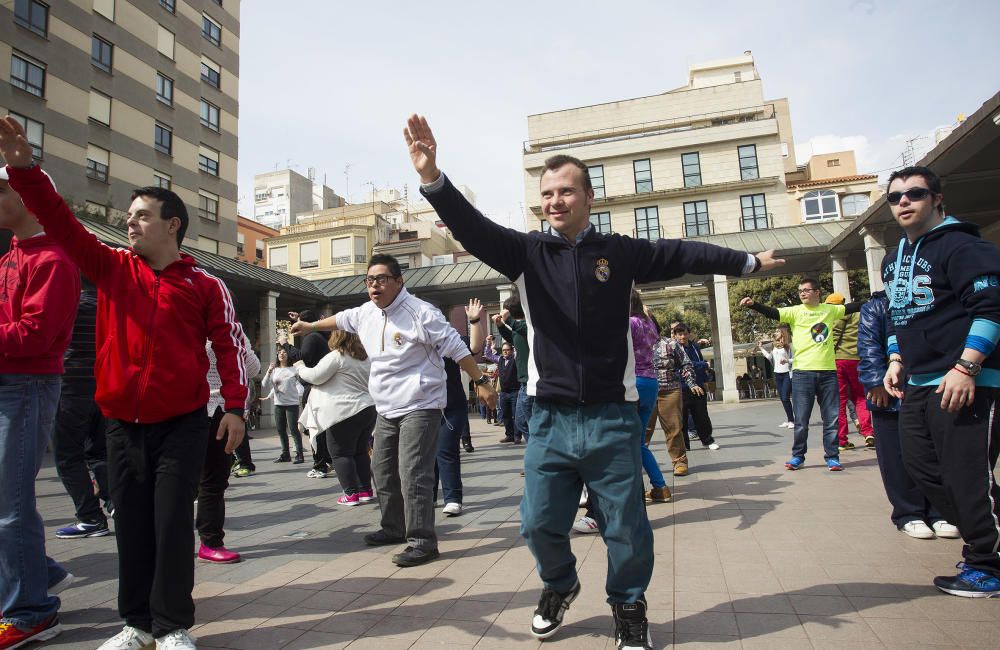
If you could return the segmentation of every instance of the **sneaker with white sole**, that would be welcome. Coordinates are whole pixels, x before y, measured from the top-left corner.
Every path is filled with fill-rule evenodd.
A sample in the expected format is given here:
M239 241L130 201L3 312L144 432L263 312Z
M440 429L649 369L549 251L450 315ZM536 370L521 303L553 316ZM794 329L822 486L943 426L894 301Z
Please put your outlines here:
M720 449L720 445L714 442L708 445L707 444L707 448L714 451L714 450L718 450Z
M957 539L962 538L958 528L954 525L944 520L939 520L932 523L932 527L934 532L938 537L950 539Z
M156 650L196 650L195 640L186 629L177 629L162 637L156 639Z
M107 522L101 523L90 523L80 522L76 524L58 529L55 534L57 538L64 539L77 539L107 536L110 532Z
M452 502L445 504L442 511L444 515L452 516L456 516L461 514L463 509L461 503Z
M56 595L62 592L71 586L75 581L75 576L68 572L63 579L48 587L47 593L50 595Z
M913 520L903 525L900 530L910 537L917 539L931 539L935 538L935 532L921 520Z
M586 534L598 533L599 529L595 519L587 516L583 516L574 523L572 527L575 532Z
M545 639L550 637L561 627L564 616L570 605L574 601L581 591L581 586L578 581L568 592L560 593L548 588L543 589L538 605L534 613L531 626L531 635L537 639Z
M97 650L152 650L155 646L156 642L151 633L142 630L131 626L126 625L119 633L101 645Z

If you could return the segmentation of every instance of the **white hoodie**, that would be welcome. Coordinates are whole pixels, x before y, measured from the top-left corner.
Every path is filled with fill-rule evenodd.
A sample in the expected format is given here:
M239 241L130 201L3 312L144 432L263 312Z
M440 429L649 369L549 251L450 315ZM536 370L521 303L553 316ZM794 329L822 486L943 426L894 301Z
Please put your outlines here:
M412 295L403 287L393 303L383 310L370 301L357 308L346 310L336 314L337 327L359 335L371 361L369 389L379 414L387 418L396 418L417 410L443 409L447 401L446 380L443 357L448 357L457 362L471 355L469 349L436 307Z

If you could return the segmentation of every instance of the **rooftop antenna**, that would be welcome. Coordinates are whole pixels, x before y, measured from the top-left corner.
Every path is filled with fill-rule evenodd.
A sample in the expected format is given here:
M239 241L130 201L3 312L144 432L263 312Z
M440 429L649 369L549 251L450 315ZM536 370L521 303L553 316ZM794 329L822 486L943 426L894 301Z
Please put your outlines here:
M351 165L350 163L347 163L344 168L345 182L345 198L347 203L350 204L349 176L349 172Z

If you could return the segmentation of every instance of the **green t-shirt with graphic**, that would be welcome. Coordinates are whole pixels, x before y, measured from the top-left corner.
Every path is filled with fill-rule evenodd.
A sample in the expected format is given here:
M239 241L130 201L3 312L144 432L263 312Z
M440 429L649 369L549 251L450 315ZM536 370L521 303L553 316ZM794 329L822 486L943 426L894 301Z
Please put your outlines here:
M795 354L793 361L793 370L836 370L833 327L836 321L845 317L845 306L822 303L812 308L803 304L779 309L780 322L789 324L792 334L792 344Z

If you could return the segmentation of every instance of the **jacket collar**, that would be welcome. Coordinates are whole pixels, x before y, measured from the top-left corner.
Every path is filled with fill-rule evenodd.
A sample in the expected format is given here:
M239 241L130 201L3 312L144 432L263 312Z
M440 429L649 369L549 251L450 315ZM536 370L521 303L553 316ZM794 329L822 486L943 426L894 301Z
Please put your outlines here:
M392 303L382 310L387 314L391 314L401 306L410 296L410 295L405 286L402 286L396 298Z

